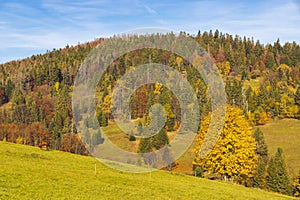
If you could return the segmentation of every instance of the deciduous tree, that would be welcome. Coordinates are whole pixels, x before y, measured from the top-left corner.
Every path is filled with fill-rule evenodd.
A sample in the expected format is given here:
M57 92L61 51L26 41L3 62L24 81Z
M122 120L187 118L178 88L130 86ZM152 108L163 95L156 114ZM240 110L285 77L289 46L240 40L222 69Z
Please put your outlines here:
M231 107L227 107L226 111L225 124L217 142L213 148L206 157L202 158L200 154L201 149L206 147L201 147L209 127L211 114L202 122L200 131L197 136L197 146L195 150L196 154L194 162L195 167L198 166L202 168L206 174L215 177L221 177L225 179L231 179L236 181L240 180L244 184L249 184L249 183L255 174L257 165L258 157L255 152L256 146L251 127L243 115L243 111L240 109Z

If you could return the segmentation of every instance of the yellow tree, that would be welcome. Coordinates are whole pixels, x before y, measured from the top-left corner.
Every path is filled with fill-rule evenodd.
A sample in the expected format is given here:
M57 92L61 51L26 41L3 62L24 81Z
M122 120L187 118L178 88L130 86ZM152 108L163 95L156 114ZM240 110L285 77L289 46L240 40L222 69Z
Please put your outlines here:
M155 82L155 87L153 92L154 92L155 95L160 95L162 91L163 87L163 85L162 84L157 82L156 84Z
M196 155L194 162L194 167L201 167L206 177L229 179L235 181L248 185L255 173L258 160L258 157L255 152L256 148L256 144L251 127L245 118L241 109L230 107L228 106L226 110L225 124L217 142L212 150L204 158L200 157L200 149L206 147L201 147L208 130L210 123L210 114L202 123L201 128L197 136L197 142L198 144L195 149Z
M293 184L294 196L299 197L300 197L300 169L299 172L298 176L294 179Z
M104 98L104 99L101 105L102 110L105 114L107 119L109 118L109 116L111 113L112 106L111 97L110 95L106 95Z

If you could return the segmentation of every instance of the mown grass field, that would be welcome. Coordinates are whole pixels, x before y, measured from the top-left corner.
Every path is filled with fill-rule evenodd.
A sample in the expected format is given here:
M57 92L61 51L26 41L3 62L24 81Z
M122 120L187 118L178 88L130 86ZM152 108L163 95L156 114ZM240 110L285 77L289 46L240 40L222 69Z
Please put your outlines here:
M270 120L267 124L262 126L258 126L263 132L267 144L270 156L274 156L278 147L283 148L285 158L290 178L292 178L297 175L300 168L300 120L292 119L283 119L279 120ZM132 142L129 141L127 136L121 131L115 123L110 123L109 127L104 127L102 128L105 134L118 146L124 149L129 151L136 152L138 147L138 141ZM192 168L192 162L194 158L194 150L196 143L194 140L189 149L177 160L178 166L172 170L175 172L184 173L189 175L193 173ZM252 129L255 130L256 126Z
M110 122L108 127L102 127L102 129L105 134L114 144L123 149L130 152L137 152L138 148L139 141L138 137L136 141L129 141L129 139L121 129L114 122ZM171 171L187 174L189 175L193 174L192 165L192 160L193 162L195 156L194 151L195 146L196 148L196 141L194 141L191 145L189 149L177 160L178 166ZM168 136L171 141L174 136L175 136L176 132L172 132L168 132Z
M291 178L298 174L298 172L300 169L300 120L292 119L284 119L280 120L273 120L269 122L265 125L258 127L263 131L267 146L268 144L269 155L274 156L276 152L278 147L280 147L283 149L283 153L287 166Z
M55 151L43 151L38 148L4 142L0 142L0 199L105 199L231 199L293 199L282 195L245 187L233 184L214 181L162 171L156 171L151 173L141 174L123 173L109 168L103 165L94 158L81 156L63 152ZM97 173L95 173L95 163L97 167Z

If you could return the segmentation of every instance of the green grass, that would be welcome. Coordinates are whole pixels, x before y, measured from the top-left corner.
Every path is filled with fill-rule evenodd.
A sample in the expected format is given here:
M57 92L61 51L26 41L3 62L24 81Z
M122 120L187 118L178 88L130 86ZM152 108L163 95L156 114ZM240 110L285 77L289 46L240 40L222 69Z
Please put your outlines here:
M136 141L129 141L129 139L127 135L118 127L116 123L110 121L109 126L105 127L101 127L102 130L112 143L113 143L117 146L127 151L132 152L137 152L138 146L138 140Z
M105 199L290 199L290 197L232 184L214 181L162 171L156 171L151 173L141 174L137 174L123 173L109 168L103 165L94 158L81 156L63 152L53 151L43 151L38 148L4 142L0 142L0 199ZM95 163L97 166L97 173L95 176L94 169Z
M283 119L281 120L275 120L269 121L266 125L258 127L263 131L268 147L269 151L269 155L273 156L276 152L277 148L279 147L283 148L285 158L290 178L292 178L297 175L300 168L300 120L290 119ZM110 139L114 143L121 148L133 152L137 152L138 144L138 140L134 142L130 142L127 137L118 127L115 123L110 122L109 127L102 127L104 132ZM195 140L191 145L189 149L177 160L178 165L172 171L187 174L193 174L192 166L192 162L194 159L194 149L196 145ZM168 133L171 139L175 133Z
M279 146L283 149L283 155L284 155L288 170L291 177L290 178L294 177L300 169L300 120L292 119L284 119L280 120L274 120L269 122L265 125L259 127L264 134L265 139L268 146L269 154L270 155L274 156Z

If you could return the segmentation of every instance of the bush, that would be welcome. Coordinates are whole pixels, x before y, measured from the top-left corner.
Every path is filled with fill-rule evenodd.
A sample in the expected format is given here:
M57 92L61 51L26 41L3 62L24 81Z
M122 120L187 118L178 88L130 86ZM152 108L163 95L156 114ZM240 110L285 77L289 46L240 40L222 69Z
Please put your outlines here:
M194 171L196 177L200 177L203 178L203 174L204 172L202 168L200 167L196 167Z
M129 136L129 141L136 141L136 137L132 135Z

